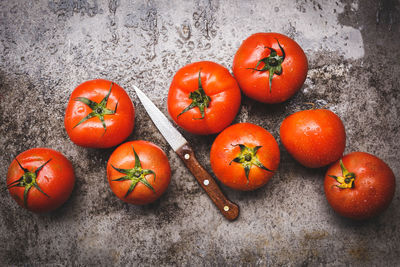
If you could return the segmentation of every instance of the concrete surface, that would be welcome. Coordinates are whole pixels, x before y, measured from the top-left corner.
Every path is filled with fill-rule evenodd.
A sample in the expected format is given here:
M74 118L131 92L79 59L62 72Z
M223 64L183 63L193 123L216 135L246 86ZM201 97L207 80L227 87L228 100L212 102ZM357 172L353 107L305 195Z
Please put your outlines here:
M388 210L377 218L364 222L355 222L341 218L328 206L323 190L324 169L313 170L302 167L291 158L283 148L279 171L265 187L253 192L237 192L223 187L224 193L241 207L240 217L233 224L223 218L150 121L135 95L132 85L138 84L166 115L166 95L174 73L187 63L202 60L212 60L231 68L233 57L242 40L256 32L277 31L293 38L305 49L310 65L308 77L301 91L288 101L279 105L266 105L244 98L236 122L249 121L263 126L279 140L279 126L284 117L305 107L303 102L329 103L329 108L338 114L346 124L347 136L346 153L359 150L374 153L390 165L400 183L399 83L400 71L400 1L315 1L309 0L287 1L118 1L72 0L26 1L0 1L0 89L0 173L3 189L8 165L17 154L32 147L48 147L61 151L73 162L78 180L70 200L58 210L46 215L32 214L19 207L4 189L0 191L0 263L7 266L100 265L207 265L293 266L320 265L391 266L400 265L400 234L399 189ZM63 116L70 93L81 82L95 78L103 78L115 81L127 90L136 106L136 128L128 140L145 139L160 145L168 154L173 171L172 181L166 194L153 204L139 208L123 203L113 195L106 181L105 164L113 149L84 149L71 143L63 127ZM182 133L193 143L201 163L210 168L208 153L215 136L203 137Z

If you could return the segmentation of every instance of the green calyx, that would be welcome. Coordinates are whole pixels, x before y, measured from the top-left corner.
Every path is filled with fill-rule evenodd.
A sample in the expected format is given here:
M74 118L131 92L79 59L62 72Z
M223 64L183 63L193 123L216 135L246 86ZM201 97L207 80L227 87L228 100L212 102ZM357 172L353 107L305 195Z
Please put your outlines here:
M15 158L19 166L24 172L24 174L18 179L11 183L7 185L7 189L9 189L15 187L23 187L25 188L24 193L24 205L27 209L27 205L28 193L32 187L34 187L40 192L49 198L51 197L45 193L39 186L37 183L37 177L40 171L47 163L51 161L51 159L50 159L43 164L34 171L32 172L22 166L19 161Z
M121 173L125 174L125 176L112 180L113 181L121 181L130 180L133 182L132 183L124 197L126 198L134 189L139 182L143 183L144 185L150 189L155 193L156 193L153 187L147 180L145 176L149 174L153 174L154 176L154 180L156 179L156 175L155 172L149 169L142 169L141 163L139 158L132 145L132 147L135 159L135 163L134 168L130 169L123 169L114 167L111 163L112 168Z
M271 91L272 82L273 76L274 74L279 75L283 74L282 73L282 67L281 65L285 58L285 52L284 50L277 39L276 38L277 42L282 54L282 56L278 55L276 50L270 47L265 47L270 50L270 53L268 57L263 58L258 61L255 67L256 68L248 68L257 71L263 72L265 71L269 71L269 83L270 93ZM264 66L260 69L258 69L258 66L262 63L264 63Z
M106 108L109 96L110 96L111 90L114 84L112 81L109 91L106 96L102 99L100 103L95 102L87 98L83 97L78 97L73 100L81 102L83 103L90 107L93 110L89 114L76 124L73 128L77 127L79 125L89 119L95 117L99 118L99 119L102 123L104 130L105 128L104 134L107 130L104 118L105 115L111 115L115 114L117 109L118 103L116 104L114 110L109 110L111 109Z
M205 110L209 105L211 101L211 99L205 92L202 86L201 79L201 71L199 71L198 82L198 89L194 91L189 93L189 98L192 99L192 103L181 112L177 117L178 117L189 110L193 108L198 107L200 111L202 117L193 119L203 119L205 116Z
M353 172L349 172L344 165L342 161L342 159L340 159L340 165L342 173L342 176L340 176L328 175L328 176L333 178L338 182L341 184L335 186L339 187L337 188L345 189L354 188L354 181L356 177L356 176Z
M254 165L264 170L271 172L273 172L274 171L267 168L261 163L256 155L258 151L262 146L258 146L251 148L246 146L242 144L238 144L233 146L238 146L240 147L240 151L236 158L235 158L231 161L229 165L233 162L239 163L243 166L247 180L247 185L249 182L249 175L252 165Z

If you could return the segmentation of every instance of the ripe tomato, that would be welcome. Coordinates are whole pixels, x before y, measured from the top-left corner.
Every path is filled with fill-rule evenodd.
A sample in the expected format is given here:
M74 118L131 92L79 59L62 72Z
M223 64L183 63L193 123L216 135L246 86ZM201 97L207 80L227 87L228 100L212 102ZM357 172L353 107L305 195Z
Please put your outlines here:
M195 134L211 134L220 132L232 122L236 115L239 109L241 100L241 93L236 81L226 68L216 63L208 61L203 61L187 65L179 70L174 77L169 90L168 99L168 110L172 118L179 126L188 131Z
M241 190L253 190L265 185L274 174L279 165L280 159L280 154L278 145L275 139L268 131L261 127L250 123L238 123L227 128L218 135L213 144L211 149L210 156L211 166L216 176L223 184L234 189Z
M325 177L324 187L327 200L334 210L341 215L345 217L359 220L366 219L373 217L384 211L389 205L394 196L395 188L395 177L392 171L387 164L377 157L373 155L363 152L354 152L344 156L340 161L332 165L328 170Z
M280 138L282 143L288 152L298 161L303 165L310 168L317 168L325 166L338 160L342 155L345 149L346 137L344 126L340 118L331 111L322 109L314 109L297 112L285 118L280 127Z
M67 132L71 140L77 145L86 147L105 148L111 147L120 143L128 137L134 128L134 119L135 111L131 100L125 91L119 85L107 80L98 79L84 82L77 87L72 93L66 110L64 123Z
M284 35L277 33L256 33L247 38L241 45L235 55L233 62L233 73L240 87L247 96L261 102L268 103L280 103L288 99L298 91L305 81L308 69L308 64L306 56L303 50L295 41Z
M128 203L140 205L147 204L153 202L161 196L167 188L170 182L171 171L167 156L159 147L152 143L145 141L130 141L121 145L113 152L108 161L107 168L107 175L110 186L114 194L122 200Z
M10 194L20 206L34 212L48 212L54 210L62 205L69 197L74 187L75 179L73 167L68 159L59 152L46 148L34 148L23 152L16 157L10 164L7 175L7 187Z

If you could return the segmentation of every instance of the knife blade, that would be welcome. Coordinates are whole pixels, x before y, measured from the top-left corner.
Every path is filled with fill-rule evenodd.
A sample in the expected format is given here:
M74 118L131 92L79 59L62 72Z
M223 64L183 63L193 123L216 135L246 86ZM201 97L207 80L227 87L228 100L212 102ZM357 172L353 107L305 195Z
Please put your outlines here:
M178 155L192 174L220 211L228 220L234 220L238 217L239 211L239 207L234 203L227 199L220 189L218 185L212 177L201 165L196 158L193 150L190 146L187 141L171 123L167 118L154 104L139 88L133 85L139 99L155 125L172 148Z

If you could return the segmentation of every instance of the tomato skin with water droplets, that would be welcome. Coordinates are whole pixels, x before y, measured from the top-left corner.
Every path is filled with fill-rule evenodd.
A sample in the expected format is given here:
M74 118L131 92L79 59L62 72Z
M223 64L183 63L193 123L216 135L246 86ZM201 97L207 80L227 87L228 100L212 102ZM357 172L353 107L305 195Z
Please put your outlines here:
M74 143L80 146L96 148L107 148L115 146L121 143L130 135L134 128L135 109L130 98L123 88L113 82L102 79L97 79L84 82L75 88L71 95L65 114L64 123L67 134ZM94 111L87 104L76 100L80 98L86 98L99 104L106 96L110 92L105 107L109 113L115 111L115 114L108 114L104 115L105 129L100 119L95 116L82 122L80 121Z
M166 191L169 184L170 183L171 171L168 159L163 150L151 142L138 140L124 143L117 147L111 155L107 164L107 176L110 187L114 194L120 199L128 203L138 205L142 205L154 202L156 200ZM125 175L114 168L129 169L134 168L136 162L134 153L137 153L141 166L142 170L150 170L154 172L148 174L143 177L149 184L147 187L143 182L138 182L132 191L128 195L127 192L132 184L132 180L115 181L115 180L124 176Z
M241 95L239 87L235 79L226 68L219 64L209 61L201 61L186 65L177 71L170 86L168 97L168 110L171 117L178 125L190 133L204 135L219 133L233 121L239 110L241 101ZM193 99L190 98L190 94L192 94L199 89L199 72L202 87L205 93L209 98L204 109L204 118L202 118L202 114L199 107L194 107L184 112L185 109L193 103ZM207 98L205 95L202 100Z
M321 109L315 109L311 110L306 110L297 112L285 118L280 127L280 138L282 143L291 156L293 157L304 166L311 168L317 168L325 166L338 160L342 155L345 149L346 139L345 129L341 120L336 114L329 110Z
M234 76L238 82L241 89L247 96L258 101L271 104L284 102L295 94L302 86L307 76L308 66L307 58L301 47L292 39L282 34L276 33L256 33L244 40L235 55L232 68ZM257 66L259 61L271 55L270 48L274 49L279 57L284 56L279 45L281 46L285 54L281 65L281 74L273 74L270 88L270 75L269 71L260 71L254 70L254 68L261 69L266 65L262 62Z
M218 135L213 144L210 153L210 160L213 171L218 179L225 185L233 189L245 191L254 190L263 186L268 182L278 169L280 160L280 153L278 144L272 135L265 129L257 125L249 123L238 123L227 128ZM270 172L253 164L250 167L249 173L247 177L242 163L234 162L234 159L241 154L241 149L239 143L251 149L253 149L258 146L260 147L254 155L265 168L270 169ZM244 159L244 163L247 161Z
M26 169L30 172L35 172L40 166L44 165L37 174L36 179L37 185L44 193L40 192L34 185L30 188L27 194L26 207L24 204L24 192L25 188L21 186L16 186L8 189L10 194L19 205L31 211L38 213L49 212L54 210L61 206L71 195L75 182L75 178L73 166L67 158L59 152L48 148L32 148L21 153L10 164L7 175L7 185L15 185L17 180L24 175L24 170L18 165L18 161L24 169Z
M342 159L343 164L348 171L354 173L355 176L353 188L346 188L342 189L338 187L339 183L333 176L340 177L342 173L339 162L337 162L328 169L325 176L324 187L326 198L331 207L340 215L351 219L362 220L368 219L376 216L386 210L394 197L395 189L395 175L387 164L377 157L371 154L363 152L354 152L344 156Z

